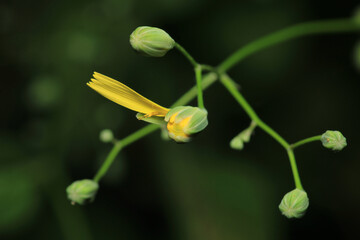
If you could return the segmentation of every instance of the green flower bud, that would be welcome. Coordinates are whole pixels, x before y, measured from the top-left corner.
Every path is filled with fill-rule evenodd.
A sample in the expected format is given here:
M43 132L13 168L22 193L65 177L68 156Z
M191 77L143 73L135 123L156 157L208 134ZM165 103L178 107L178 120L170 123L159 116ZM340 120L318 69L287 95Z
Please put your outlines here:
M134 32L130 36L130 43L135 50L145 55L153 57L162 57L170 50L175 46L175 42L164 30L154 27L143 26L136 28Z
M241 134L239 134L230 141L230 147L233 149L238 150L242 150L244 147L244 142L241 136L239 135Z
M343 148L347 146L346 138L342 135L342 133L338 131L334 131L328 130L322 135L321 140L324 147L337 151L339 151L343 149Z
M83 180L79 180L74 182L70 185L68 186L66 190L68 198L74 206L76 202L77 203L81 205L88 202L92 202L94 199L99 187L97 182L94 181L89 179L85 179Z
M114 139L113 133L112 131L108 129L105 129L101 131L99 136L100 140L101 141L105 143L108 143L113 141Z
M283 215L284 215L288 218L301 218L305 213L309 205L309 200L305 191L299 189L295 189L285 195L282 200L279 206L279 208Z
M167 129L170 137L177 142L187 142L191 140L191 135L198 133L205 129L208 124L207 116L208 114L206 110L197 107L185 106L179 106L181 107L176 107L172 109L166 114L165 119L167 123Z

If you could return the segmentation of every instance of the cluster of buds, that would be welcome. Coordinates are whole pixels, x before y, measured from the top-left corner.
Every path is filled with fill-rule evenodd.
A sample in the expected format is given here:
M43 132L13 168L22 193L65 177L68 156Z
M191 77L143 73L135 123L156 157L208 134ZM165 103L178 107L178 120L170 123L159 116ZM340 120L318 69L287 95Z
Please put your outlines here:
M102 74L94 73L94 78L88 85L101 94L111 100L123 106L135 111L140 112L135 116L139 119L154 124L160 125L162 130L162 138L166 139L170 138L179 143L189 142L193 136L204 130L208 124L208 113L206 109L197 107L187 106L180 106L169 109L160 106L142 96L123 84ZM175 47L182 48L164 30L154 27L142 26L135 29L130 36L130 43L134 50L146 56L155 57L163 57L167 52ZM306 192L301 189L297 188L285 194L279 206L280 211L288 218L299 218L303 216L309 206L309 199ZM72 203L84 204L93 201L99 188L98 182L88 179L84 179L72 183L66 190L68 197ZM324 147L337 151L341 150L347 146L346 138L338 131L332 131L328 130L321 137L321 141ZM252 134L257 125L253 120L250 126L242 131L230 141L231 148L238 150L242 150L245 143L249 142ZM100 132L100 140L107 143L116 141L111 130L105 129ZM354 18L356 22L360 24L360 7ZM360 67L360 47L358 47L356 58L358 64ZM319 136L314 136L311 141L314 139L319 140Z

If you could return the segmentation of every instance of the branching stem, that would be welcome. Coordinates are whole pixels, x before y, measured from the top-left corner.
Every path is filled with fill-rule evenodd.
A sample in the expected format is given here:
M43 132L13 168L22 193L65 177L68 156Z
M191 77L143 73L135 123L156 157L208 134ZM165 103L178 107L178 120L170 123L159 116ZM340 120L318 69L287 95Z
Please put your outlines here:
M306 139L291 145L290 145L277 133L260 119L237 89L232 81L226 74L227 71L247 57L259 51L274 45L296 38L309 35L331 33L355 32L360 30L360 24L358 24L352 19L338 19L334 20L328 20L309 22L295 25L265 36L246 45L238 50L219 65L216 69L208 65L201 65L194 60L194 59L183 47L176 43L175 47L186 57L196 70L200 65L200 69L215 72L204 75L203 81L197 79L197 85L189 90L172 105L172 107L184 105L188 103L197 96L204 90L214 83L217 79L217 75L226 76L228 77L221 81L224 85L244 109L251 119L257 123L259 127L269 134L285 148L288 154L294 177L296 187L302 189L300 180L296 165L295 157L293 151L294 148L311 141ZM112 149L94 178L95 181L99 182L101 178L105 175L114 160L121 149L149 134L160 127L157 125L149 125L137 131L125 138L115 143ZM201 88L198 87L201 82ZM201 99L198 104L201 105Z
M291 148L294 149L298 147L307 143L308 143L321 140L322 135L317 135L319 136L315 136L304 139L290 145Z
M261 120L249 104L236 87L236 85L230 77L225 74L220 75L220 80L225 87L237 101L245 111L248 115L257 125L259 127L267 133L279 143L287 151L295 183L296 188L303 190L303 189L298 171L294 154L292 150L286 140L281 137L278 133Z

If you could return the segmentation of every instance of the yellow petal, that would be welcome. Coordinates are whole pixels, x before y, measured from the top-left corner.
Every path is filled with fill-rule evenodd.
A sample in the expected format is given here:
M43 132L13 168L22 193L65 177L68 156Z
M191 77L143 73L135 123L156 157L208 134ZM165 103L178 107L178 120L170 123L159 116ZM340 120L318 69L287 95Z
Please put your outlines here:
M167 113L170 110L159 105L144 97L130 88L120 82L99 73L94 72L93 78L86 84L91 88L110 100L120 105L137 112L143 113L149 116L155 116L164 117Z

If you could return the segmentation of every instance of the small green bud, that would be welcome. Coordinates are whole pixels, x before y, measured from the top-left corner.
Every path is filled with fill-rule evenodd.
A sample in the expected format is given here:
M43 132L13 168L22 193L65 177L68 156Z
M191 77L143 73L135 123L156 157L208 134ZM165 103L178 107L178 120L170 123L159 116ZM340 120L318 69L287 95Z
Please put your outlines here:
M282 200L279 206L279 208L283 215L284 215L288 218L301 218L305 213L309 205L309 200L305 191L299 189L295 189L285 195Z
M154 27L143 26L136 28L134 32L130 36L130 43L135 50L145 55L153 57L162 57L170 50L175 46L175 42L164 30Z
M256 122L252 122L249 127L245 129L232 139L230 143L230 147L236 150L242 150L244 147L244 143L245 143L249 142L252 134L256 126Z
M205 129L208 124L207 116L208 114L206 110L197 107L185 106L179 106L181 107L176 107L172 109L166 114L165 119L167 123L167 129L170 137L177 142L189 142L191 139L191 135L198 133Z
M76 202L77 203L81 205L88 202L92 202L94 199L99 187L98 183L92 180L88 179L83 179L85 180L79 180L74 182L70 185L68 186L66 190L68 198L74 206Z
M343 149L343 148L347 146L346 138L342 135L342 133L338 131L334 131L328 130L322 135L321 140L324 147L337 151L339 151Z
M241 134L239 134L230 141L230 147L233 149L238 150L242 150L244 147L244 142L240 135Z
M101 131L99 137L100 141L105 142L103 143L108 143L113 141L114 139L113 132L109 129L105 129Z

